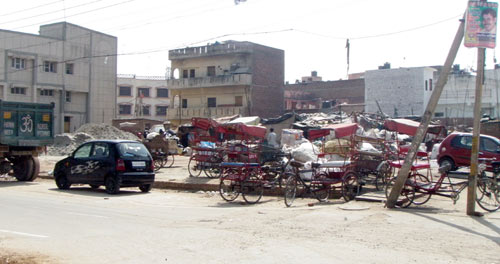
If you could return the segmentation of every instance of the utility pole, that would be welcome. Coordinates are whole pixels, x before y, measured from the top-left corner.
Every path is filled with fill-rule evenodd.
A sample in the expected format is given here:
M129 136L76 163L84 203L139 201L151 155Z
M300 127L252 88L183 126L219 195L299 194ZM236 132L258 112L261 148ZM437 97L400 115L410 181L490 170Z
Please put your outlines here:
M435 88L430 98L419 127L414 137L410 148L405 158L404 163L399 171L393 188L388 198L387 203L387 208L394 208L398 198L408 177L409 172L416 155L417 150L424 137L438 102L443 89L447 81L452 65L457 54L464 35L465 19L462 19L449 52Z

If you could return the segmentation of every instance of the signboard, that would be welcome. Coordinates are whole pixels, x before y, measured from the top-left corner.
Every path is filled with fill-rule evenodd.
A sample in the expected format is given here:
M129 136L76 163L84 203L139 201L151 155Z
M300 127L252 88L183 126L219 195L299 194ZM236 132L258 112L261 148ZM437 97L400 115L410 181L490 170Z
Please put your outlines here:
M469 1L468 4L466 20L466 24L464 45L468 47L491 48L495 48L496 44L497 19L498 3L478 1Z

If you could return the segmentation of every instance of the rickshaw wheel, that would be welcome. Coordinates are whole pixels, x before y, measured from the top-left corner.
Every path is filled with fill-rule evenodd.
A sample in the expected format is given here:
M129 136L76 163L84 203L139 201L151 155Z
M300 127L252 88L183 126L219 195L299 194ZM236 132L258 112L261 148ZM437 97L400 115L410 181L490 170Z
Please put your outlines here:
M384 161L377 170L377 173L375 181L375 186L377 191L379 191L383 190L388 181L391 179L393 172L391 167L387 161Z
M359 194L361 186L359 182L358 175L354 172L352 171L348 171L343 177L342 184L342 195L345 201L347 202L354 199Z
M162 167L162 159L158 158L159 159L155 159L154 162L154 171L159 171Z
M190 176L193 177L198 177L201 173L202 170L199 168L197 168L197 162L195 158L195 156L191 156L191 157L188 164L188 171Z
M493 212L497 211L500 207L500 185L498 181L499 179L497 174L493 174L493 177L488 177L484 173L479 175L478 174L478 178L476 194L476 201L481 208L489 212Z
M175 159L174 160L174 155L166 155L164 161L163 167L169 168L173 166Z
M297 193L297 180L294 176L290 176L286 181L285 189L284 194L284 201L286 206L289 207L292 205Z
M221 179L219 187L219 192L221 196L224 200L229 202L235 200L239 195L238 188L235 184L234 185L232 180Z
M208 167L204 168L204 172L207 177L211 178L215 178L219 177L221 170L219 166L215 167Z
M397 201L395 205L395 207L404 208L406 208L410 206L413 200L415 195L415 190L408 181L404 184L403 189L399 195ZM386 187L385 192L387 200L389 197L390 193L392 190L394 186L396 179L396 177L392 179L386 184Z
M329 196L330 186L326 184L313 184L315 185L311 186L312 192L314 196L317 200L321 202L325 202L328 200Z
M419 191L419 188L415 188L415 195L413 199L412 203L416 205L422 205L426 203L431 198L431 194L427 192L424 190ZM427 177L421 174L409 175L409 180L413 186L420 185L427 185L431 184L431 183Z
M242 182L241 191L244 200L249 204L254 204L260 201L261 198L263 194L263 183L259 176L253 173L252 173Z

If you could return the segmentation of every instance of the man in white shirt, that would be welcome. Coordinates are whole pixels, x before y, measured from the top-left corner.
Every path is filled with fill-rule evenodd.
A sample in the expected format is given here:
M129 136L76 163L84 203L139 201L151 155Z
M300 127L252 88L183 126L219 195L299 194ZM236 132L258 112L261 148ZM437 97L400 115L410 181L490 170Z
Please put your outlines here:
M273 128L270 128L270 131L267 136L267 141L268 145L273 147L278 149L279 145L277 142L277 137L276 133L275 133Z

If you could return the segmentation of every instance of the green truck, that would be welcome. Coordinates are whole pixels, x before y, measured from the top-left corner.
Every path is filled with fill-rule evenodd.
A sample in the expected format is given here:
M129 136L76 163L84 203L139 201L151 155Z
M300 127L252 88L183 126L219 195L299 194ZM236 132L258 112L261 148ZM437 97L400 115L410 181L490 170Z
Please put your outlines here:
M0 100L0 153L1 157L0 162L0 175L8 174L12 171L18 181L32 181L38 176L40 169L40 164L37 156L44 151L46 146L52 144L54 139L53 130L54 117L53 114L54 104L11 102Z

